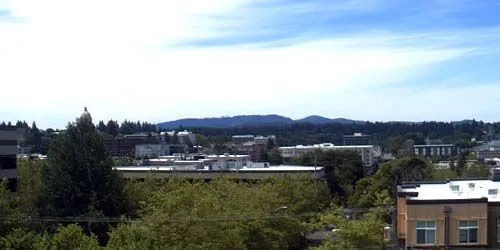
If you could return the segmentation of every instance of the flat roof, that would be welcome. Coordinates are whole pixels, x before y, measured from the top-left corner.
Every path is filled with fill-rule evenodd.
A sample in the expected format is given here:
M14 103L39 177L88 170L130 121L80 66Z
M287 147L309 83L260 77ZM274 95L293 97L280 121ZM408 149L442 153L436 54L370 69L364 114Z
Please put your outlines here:
M487 179L480 179L474 180L454 180L439 182L421 183L398 185L398 192L409 193L418 193L418 196L407 196L406 200L418 200L422 201L427 200L462 200L486 198L491 202L500 202L500 181L494 181Z
M331 143L325 143L321 144L307 145L302 145L290 146L280 147L280 149L309 149L318 148L323 149L321 148L334 149L347 149L366 148L372 148L375 146L371 145L355 145L341 146L337 146Z
M272 171L275 172L292 172L315 171L319 171L323 170L323 167L304 166L281 165L277 166L263 167L254 168L228 169L225 171L232 171L236 172L241 171L264 172ZM216 172L219 170L198 169L194 170L181 170L187 166L118 166L113 168L119 171L142 171L146 172L151 171L189 171L212 172ZM180 169L174 169L178 167L178 168L182 168Z

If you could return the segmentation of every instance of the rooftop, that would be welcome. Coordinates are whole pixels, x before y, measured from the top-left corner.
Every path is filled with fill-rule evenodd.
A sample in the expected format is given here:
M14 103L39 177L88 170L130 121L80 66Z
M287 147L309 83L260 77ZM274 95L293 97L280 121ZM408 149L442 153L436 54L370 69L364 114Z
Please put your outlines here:
M301 145L291 146L279 147L282 149L293 149L302 148L306 149L315 148L323 148L342 149L346 149L365 148L371 148L374 146L372 145L357 145L341 146L337 146L332 143L321 143L323 144L305 145Z
M459 200L488 198L488 201L500 202L500 197L499 193L500 189L500 182L487 179L471 179L467 180L454 180L439 182L435 182L408 184L398 186L398 192L419 193L415 196L407 196L406 200Z
M274 166L258 168L252 168L230 169L226 171L242 171L263 172L273 171L278 172L292 172L315 171L321 171L324 167L304 166L282 165ZM186 171L184 166L118 166L114 168L119 171L168 171L172 171L176 170L181 171ZM199 169L194 170L197 171L204 172L211 171L216 171L218 170ZM181 169L175 169L179 167Z

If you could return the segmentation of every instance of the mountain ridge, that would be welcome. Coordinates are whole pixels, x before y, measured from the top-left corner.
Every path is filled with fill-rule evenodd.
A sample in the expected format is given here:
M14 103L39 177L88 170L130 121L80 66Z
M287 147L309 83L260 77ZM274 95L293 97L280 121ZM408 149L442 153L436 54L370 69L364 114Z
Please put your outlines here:
M227 128L243 126L272 125L283 124L308 123L318 125L322 124L335 123L347 124L358 123L366 123L363 121L359 121L342 118L328 118L317 115L313 115L300 119L294 120L288 117L275 114L270 114L266 115L245 115L216 117L200 118L187 118L164 122L157 123L157 127L164 129L176 129L180 127L198 127L221 128Z

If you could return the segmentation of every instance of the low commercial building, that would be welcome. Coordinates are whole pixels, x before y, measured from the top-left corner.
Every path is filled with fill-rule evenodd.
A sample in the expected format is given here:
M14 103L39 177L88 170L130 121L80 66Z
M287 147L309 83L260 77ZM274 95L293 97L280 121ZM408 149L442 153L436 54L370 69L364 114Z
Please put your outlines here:
M216 178L223 177L240 180L254 180L265 179L275 177L282 177L292 175L309 175L314 179L324 181L325 177L325 173L323 167L295 166L286 166L282 165L278 166L263 167L261 168L253 167L238 169L222 169L218 170L202 169L194 169L193 167L183 166L122 166L114 167L117 171L121 173L124 178L131 179L138 179L150 177L155 178L181 178L194 179L199 178L207 180L211 180Z
M375 154L376 148L372 145L367 145L345 146L337 146L331 143L321 143L323 144L307 145L302 145L283 147L279 148L281 152L282 157L287 159L302 156L309 153L313 153L318 150L323 151L353 151L359 153L362 162L364 166L372 166L375 162Z
M422 182L406 183L397 187L397 235L400 245L408 249L500 249L500 169L493 169L490 179L459 180L435 182Z

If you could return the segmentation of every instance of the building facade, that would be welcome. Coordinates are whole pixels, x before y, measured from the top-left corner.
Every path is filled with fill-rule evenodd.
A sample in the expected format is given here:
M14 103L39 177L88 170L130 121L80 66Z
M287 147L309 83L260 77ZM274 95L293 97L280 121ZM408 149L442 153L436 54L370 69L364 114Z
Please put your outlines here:
M400 245L407 249L500 249L500 177L481 180L458 180L452 181L409 183L397 186L397 237Z
M432 144L428 145L414 145L413 147L414 151L414 155L419 156L427 157L440 156L451 156L456 155L456 150L454 150L454 146L451 144Z
M9 179L9 186L10 190L15 189L17 177L17 139L18 137L17 128L12 126L3 127L0 131L0 179Z
M135 158L139 159L148 158L156 158L160 156L170 155L170 147L166 144L137 144L135 148Z
M344 135L343 140L343 145L346 146L365 145L371 145L372 143L371 136L369 135L364 134L360 133L355 133L352 135Z
M356 152L360 155L363 166L372 166L375 162L375 147L372 145L343 146L336 146L331 143L321 143L323 144L307 145L301 145L285 147L279 147L280 151L283 158L288 159L301 156L309 153L313 153L318 150L323 151L352 151Z

